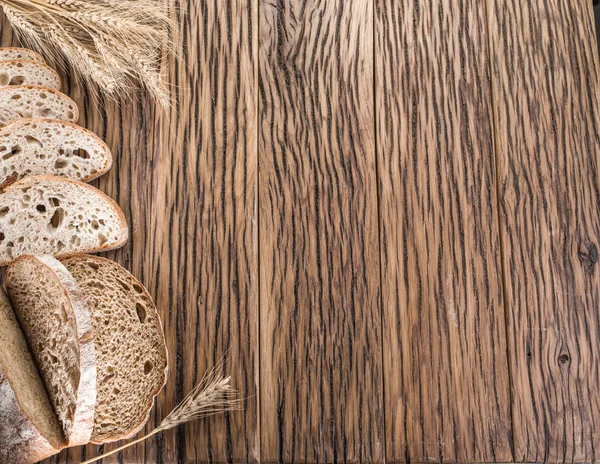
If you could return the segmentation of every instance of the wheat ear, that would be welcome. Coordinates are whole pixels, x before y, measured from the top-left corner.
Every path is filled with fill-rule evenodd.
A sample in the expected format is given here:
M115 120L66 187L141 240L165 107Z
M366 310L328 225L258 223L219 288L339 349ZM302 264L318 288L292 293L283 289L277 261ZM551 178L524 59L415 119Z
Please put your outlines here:
M211 371L206 373L200 382L172 411L160 424L159 426L146 435L115 449L86 461L81 464L88 464L104 458L145 440L158 433L188 422L227 411L243 409L242 400L238 399L237 392L229 385L230 377L219 374L223 362L219 362Z
M0 0L0 5L14 30L25 45L41 53L49 64L65 68L65 63L69 63L76 77L94 94L100 88L107 96L118 97L134 87L142 87L163 106L169 106L169 90L162 72L161 64L165 52L174 54L173 37L176 33L176 22L170 17L166 2L158 0Z

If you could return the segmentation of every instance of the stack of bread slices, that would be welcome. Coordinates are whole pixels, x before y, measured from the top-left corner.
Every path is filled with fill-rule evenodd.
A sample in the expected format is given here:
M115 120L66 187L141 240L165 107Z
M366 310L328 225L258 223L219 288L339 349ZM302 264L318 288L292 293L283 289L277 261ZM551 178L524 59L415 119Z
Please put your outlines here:
M6 266L4 287L0 287L0 463L33 463L71 446L114 441L134 436L146 423L155 398L166 382L167 354L161 322L151 297L141 283L115 262L87 254L118 248L128 240L127 221L119 206L104 193L85 183L107 172L112 164L112 156L106 144L94 134L77 125L78 109L75 103L60 91L60 79L57 73L46 65L40 55L26 49L0 48L0 266Z

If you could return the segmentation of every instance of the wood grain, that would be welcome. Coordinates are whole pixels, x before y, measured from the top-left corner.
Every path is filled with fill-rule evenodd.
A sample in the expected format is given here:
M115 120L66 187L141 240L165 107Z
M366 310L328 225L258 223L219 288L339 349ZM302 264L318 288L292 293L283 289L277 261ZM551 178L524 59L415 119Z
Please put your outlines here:
M376 119L380 184L383 316L387 461L411 462L444 461L471 462L504 462L512 459L508 377L499 239L496 205L491 99L484 1L474 0L451 2L442 0L403 2L376 0Z
M146 431L159 422L226 352L225 370L232 375L232 382L245 400L245 411L190 424L160 435L103 461L125 463L256 462L259 456L257 381L258 377L257 178L256 120L257 70L257 3L253 0L232 0L227 3L184 1L178 2L177 22L182 26L177 41L180 61L170 60L168 64L169 79L174 86L172 110L165 114L156 113L145 95L132 95L133 99L123 98L119 104L107 102L95 103L68 78L64 91L74 97L83 113L79 123L93 130L107 141L115 159L113 169L96 184L119 202L130 222L131 239L123 249L109 254L141 279L155 298L163 321L169 353L169 374L167 386L159 396ZM47 461L54 463L77 462L118 446L110 444L71 450ZM15 43L6 20L1 17L2 47Z
M383 430L381 346L381 320L379 303L379 266L375 154L373 126L373 6L371 2L263 1L260 6L259 73L260 128L259 147L261 402L262 462L383 462Z
M513 390L514 443L516 461L593 462L600 460L600 376L598 367L600 331L600 269L596 267L600 242L599 118L600 98L598 55L595 39L591 2L564 2L556 0L526 3L510 0L493 0L488 2L498 166L501 221L508 315L508 332Z

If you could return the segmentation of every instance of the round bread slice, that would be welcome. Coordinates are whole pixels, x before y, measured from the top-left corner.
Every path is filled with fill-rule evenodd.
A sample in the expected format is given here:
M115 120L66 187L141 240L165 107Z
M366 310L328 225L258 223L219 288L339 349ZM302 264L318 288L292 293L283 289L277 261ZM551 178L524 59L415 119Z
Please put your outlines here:
M97 189L87 184L55 176L42 175L27 177L8 186L0 195L0 266L7 264L22 254L64 256L82 252L87 253L103 251L120 247L128 240L128 228L124 214L113 200Z
M60 423L68 446L87 444L92 434L96 399L96 359L92 324L84 294L73 277L61 263L51 256L38 256L24 255L13 261L6 271L5 283L8 295L39 370Z
M60 78L57 72L45 64L28 60L7 60L5 61L0 61L0 87L27 85L35 85L48 87L53 89L60 90L61 85Z
M47 119L22 119L13 122L0 130L0 187L8 181L17 180L28 176L42 174L51 174L85 182L89 181L107 172L112 164L112 155L107 145L94 133L72 123Z
M0 50L0 60L27 60L34 61L40 63L45 63L44 58L38 53L28 49L15 47L2 47Z
M41 118L62 120L75 123L78 119L78 108L75 102L66 95L54 89L42 86L26 85L21 86L11 86L0 88L0 128L15 120L27 118Z
M1 463L31 464L57 453L66 445L61 428L15 315L4 291L0 287L0 459Z
M167 367L167 353L161 321L151 297L143 285L126 270L116 263L107 259L88 255L77 255L60 260L77 281L81 289L86 293L94 327L97 353L97 365L98 387L94 430L90 442L98 444L129 438L136 434L147 422L155 397L166 383Z

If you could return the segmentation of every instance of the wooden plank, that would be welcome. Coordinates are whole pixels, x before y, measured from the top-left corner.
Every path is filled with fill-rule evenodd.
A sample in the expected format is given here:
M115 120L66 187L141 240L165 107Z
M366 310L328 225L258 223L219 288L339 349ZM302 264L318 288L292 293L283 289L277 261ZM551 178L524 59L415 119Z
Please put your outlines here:
M257 2L253 0L232 0L225 3L190 1L179 3L179 15L182 63L171 63L170 74L174 88L174 106L168 118L162 120L153 171L154 195L152 214L158 304L169 309L166 319L172 367L165 408L180 400L225 353L228 357L224 370L232 376L232 383L246 400L244 411L197 422L165 435L161 442L162 462L256 462L259 458L258 440L258 384L257 163Z
M373 107L373 2L281 1L260 3L259 77L260 132L259 139L259 191L261 386L261 437L263 462L383 462L383 430L380 308L379 304L379 265Z
M441 0L405 2L376 0L376 123L380 184L381 238L387 460L407 462L447 461L470 462L503 462L511 460L509 393L496 192L486 27L485 3L478 0L453 1Z
M600 344L600 269L596 267L600 242L599 119L600 100L599 71L591 2L493 0L489 2L489 23L491 52L504 266L506 275L506 294L510 367L513 387L514 443L516 461L591 462L600 460L600 376L598 367Z
M231 0L226 8L215 2L178 2L178 20L182 26L178 39L178 50L182 60L169 62L170 83L174 84L173 109L166 114L156 114L146 100L139 97L133 102L125 98L118 104L95 105L88 95L68 81L66 92L72 95L84 113L79 123L92 129L107 141L115 157L113 169L96 184L119 202L130 221L131 239L123 249L109 254L139 277L156 299L166 333L170 364L168 384L159 397L146 431L158 423L222 356L227 353L226 371L232 374L232 382L246 399L245 411L194 423L156 437L102 462L190 463L195 462L256 462L259 457L257 379L258 375L257 186L256 124L257 66L257 3L253 0ZM48 461L53 463L74 462L114 448L117 443L72 450ZM2 17L2 46L13 42L6 20Z

